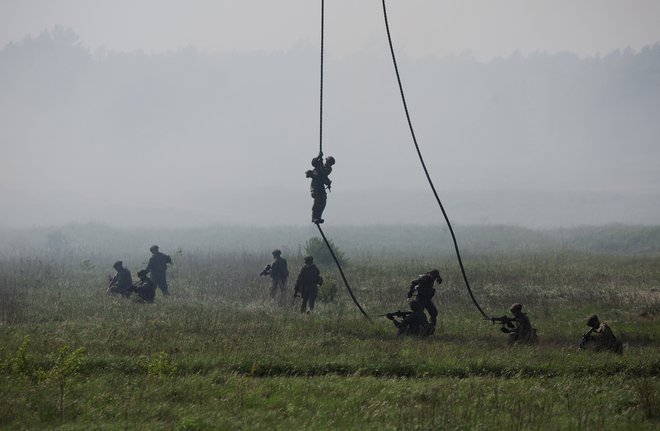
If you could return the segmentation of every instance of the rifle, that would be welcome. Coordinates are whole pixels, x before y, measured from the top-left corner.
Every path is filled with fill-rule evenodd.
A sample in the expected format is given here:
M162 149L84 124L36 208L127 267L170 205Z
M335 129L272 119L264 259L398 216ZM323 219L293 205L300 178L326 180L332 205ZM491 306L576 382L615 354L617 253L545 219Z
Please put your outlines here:
M578 347L578 348L582 350L587 348L587 344L590 340L591 336L591 333L594 332L594 328L590 328L580 339Z
M261 276L265 276L270 274L272 268L271 264L267 264L264 268L259 275Z
M502 332L506 333L510 333L512 329L516 329L514 324L515 318L510 318L505 315L506 316L498 317L492 317L489 319L482 319L485 320L490 320L493 324L498 323L502 325L500 329Z
M404 318L413 313L411 312L413 311L394 311L396 312L392 312L384 314L379 315L376 317L385 317L391 320L392 320L396 317L400 318Z

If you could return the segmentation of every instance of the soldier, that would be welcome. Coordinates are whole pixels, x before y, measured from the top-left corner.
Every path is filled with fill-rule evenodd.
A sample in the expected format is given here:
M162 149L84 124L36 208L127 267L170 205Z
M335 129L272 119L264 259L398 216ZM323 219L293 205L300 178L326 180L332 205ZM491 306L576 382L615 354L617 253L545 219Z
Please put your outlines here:
M434 283L442 284L442 279L437 268L421 275L411 282L408 294L408 298L412 298L416 292L416 299L419 303L422 309L428 311L430 318L430 324L434 327L436 327L438 311L432 300L436 290L434 287Z
M149 248L152 255L145 270L147 273L151 273L151 279L156 287L160 288L164 296L169 295L166 277L167 264L173 264L170 256L160 252L156 244Z
M117 261L112 265L116 272L116 275L112 279L107 290L107 293L112 294L120 294L127 297L130 296L130 290L133 283L131 274L129 270L123 267L123 261Z
M132 291L136 293L143 302L153 303L155 296L155 288L154 284L151 279L147 276L148 272L145 268L137 273L139 280L137 283L132 286Z
M301 313L305 313L309 314L313 309L318 292L318 286L322 284L323 280L321 276L318 268L313 262L313 256L308 256L304 258L304 265L301 269L297 278L295 286L294 298L300 294L302 296Z
M512 318L505 316L499 318L495 317L490 319L494 323L498 322L502 324L501 331L509 334L509 340L508 344L512 345L520 343L525 344L534 344L538 342L538 339L536 329L532 327L531 323L526 314L522 312L522 304L518 303L515 303L511 306L510 311L514 317Z
M315 169L306 171L306 177L312 179L310 189L312 198L315 200L312 209L312 222L316 224L320 224L324 222L322 218L322 214L326 205L327 200L326 185L329 191L331 185L331 181L328 177L332 171L332 167L335 163L335 159L331 156L327 157L324 165L322 153L319 156L313 159L311 163L314 168Z
M407 313L390 313L386 314L386 317L391 320L398 329L398 335L430 336L434 331L434 326L429 323L423 310L423 307L418 300L411 300L410 303L411 312ZM401 321L396 320L397 314L402 317L403 317Z
M587 326L592 327L582 338L580 345L580 349L585 349L589 344L593 344L593 351L596 352L609 351L620 354L623 353L623 343L615 337L610 327L605 322L600 322L597 315L592 315L587 322Z
M272 251L273 261L270 267L269 273L272 279L271 292L271 296L274 300L277 296L279 290L279 302L282 303L286 295L287 285L289 273L286 259L281 257L281 252L278 248Z

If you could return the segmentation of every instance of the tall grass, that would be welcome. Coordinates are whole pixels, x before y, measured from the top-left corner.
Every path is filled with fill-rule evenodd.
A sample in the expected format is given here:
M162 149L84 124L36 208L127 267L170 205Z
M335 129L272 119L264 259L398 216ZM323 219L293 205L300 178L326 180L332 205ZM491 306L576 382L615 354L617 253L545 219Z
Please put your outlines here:
M277 306L269 297L269 279L257 275L270 258L270 248L259 252L179 252L168 274L171 294L149 305L105 295L107 276L115 254L55 254L35 257L15 255L0 260L0 427L10 429L41 428L254 429L485 429L499 426L527 429L655 429L659 417L660 327L658 323L660 266L655 256L615 256L563 250L472 254L466 264L474 292L483 308L494 315L504 315L512 302L521 302L540 335L540 345L508 347L496 324L482 320L468 297L452 256L381 258L373 254L351 255L346 271L357 297L371 315L407 308L405 295L409 281L421 272L437 267L445 278L434 300L441 311L436 335L428 339L398 338L389 320L376 318L370 325L352 304L332 266L320 266L327 283L339 285L338 295L318 304L313 315L300 315L295 305ZM577 341L586 328L585 319L597 312L627 344L624 356L577 351ZM61 380L43 378L56 370L62 347L86 350L74 373L67 375L65 397ZM287 254L293 278L302 263L302 253ZM134 273L144 262L142 257L123 259Z

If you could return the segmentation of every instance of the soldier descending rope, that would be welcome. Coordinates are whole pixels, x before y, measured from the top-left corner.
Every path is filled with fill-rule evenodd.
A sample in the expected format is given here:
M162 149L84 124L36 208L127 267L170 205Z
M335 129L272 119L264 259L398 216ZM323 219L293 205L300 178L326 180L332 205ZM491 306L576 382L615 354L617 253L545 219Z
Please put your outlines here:
M306 177L311 179L311 184L310 189L312 198L315 200L312 209L312 222L316 224L320 224L324 222L322 215L326 205L327 199L326 186L329 191L331 186L331 181L328 177L332 171L332 167L335 163L335 159L331 156L327 157L324 164L322 153L319 156L313 159L311 163L314 169L306 171Z

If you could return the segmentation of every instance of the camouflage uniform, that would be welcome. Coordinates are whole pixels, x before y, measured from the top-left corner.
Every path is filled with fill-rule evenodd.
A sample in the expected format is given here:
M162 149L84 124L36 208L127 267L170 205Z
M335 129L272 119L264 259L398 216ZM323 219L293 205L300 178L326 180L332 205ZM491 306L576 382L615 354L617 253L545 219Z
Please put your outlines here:
M437 279L440 284L442 281L436 269L420 276L411 282L408 294L408 298L410 298L417 292L416 300L419 302L422 310L426 310L429 314L430 318L430 325L435 326L437 322L438 311L432 300L436 290L433 286Z
M271 297L274 298L278 295L278 290L280 297L280 303L286 295L289 272L288 269L287 261L279 255L274 255L274 259L270 269L270 274L272 282L271 289Z
M597 352L608 350L619 354L623 353L623 343L615 337L611 329L604 321L591 335L591 340L594 346L594 351Z
M139 281L133 286L133 291L139 296L142 301L150 303L154 301L156 288L154 284L151 280L146 274L145 270L138 272Z
M594 352L610 351L615 353L622 354L623 352L623 343L615 337L610 327L605 323L598 320L597 316L593 315L588 321L588 325L592 327L588 334L585 335L586 339L585 346L592 343Z
M393 322L398 329L398 335L428 336L432 334L434 326L430 325L422 309L410 313L400 322L394 319Z
M509 339L509 344L511 345L519 343L526 344L533 344L537 343L538 339L536 331L532 326L530 321L526 314L519 311L514 313L514 318L510 320L515 324L515 328L510 332Z
M121 262L116 262L114 267L117 272L113 278L107 290L108 293L113 294L120 294L124 296L130 296L130 290L133 284L132 279L130 271L122 266Z
M171 257L158 251L158 247L156 246L151 247L152 255L147 266L146 271L151 273L151 279L155 286L159 288L164 295L169 295L166 275L167 265L172 263Z
M308 262L306 258L306 263L301 269L297 278L295 286L295 294L296 296L299 292L302 297L301 313L307 312L308 313L313 310L318 292L318 287L323 281L318 268L312 261Z
M322 156L315 157L311 163L314 169L306 172L307 177L311 178L310 192L314 201L312 209L312 223L318 223L322 222L322 215L326 205L327 197L326 186L330 187L331 181L328 177L332 171L332 164L328 163L324 164Z

